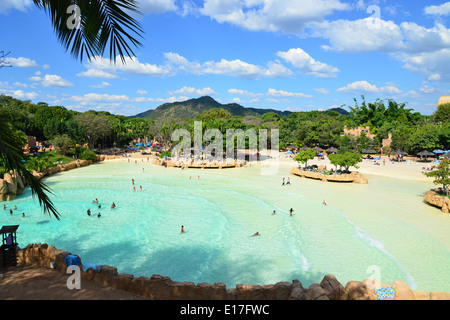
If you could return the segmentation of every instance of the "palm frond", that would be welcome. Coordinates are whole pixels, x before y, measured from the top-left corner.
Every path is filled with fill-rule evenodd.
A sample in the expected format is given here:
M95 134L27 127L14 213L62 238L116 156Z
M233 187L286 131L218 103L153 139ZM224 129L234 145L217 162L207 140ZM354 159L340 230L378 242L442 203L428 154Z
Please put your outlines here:
M143 32L142 28L138 21L131 17L126 11L139 13L135 0L33 0L36 6L44 10L49 14L53 28L59 41L66 50L70 52L73 57L82 61L85 55L89 60L96 56L102 56L107 48L109 42L109 50L110 60L116 61L116 56L119 56L124 63L126 56L135 56L132 47L143 46L135 36L140 37ZM75 6L80 15L75 17L73 12L66 13L71 6ZM71 21L74 17L76 21Z
M24 157L22 146L14 137L15 137L13 128L8 121L7 116L0 114L0 159L7 170L16 170L17 172L31 188L33 196L37 196L39 202L45 213L52 214L59 220L59 214L49 197L47 193L51 194L51 190L45 184L30 173L23 165L21 161Z

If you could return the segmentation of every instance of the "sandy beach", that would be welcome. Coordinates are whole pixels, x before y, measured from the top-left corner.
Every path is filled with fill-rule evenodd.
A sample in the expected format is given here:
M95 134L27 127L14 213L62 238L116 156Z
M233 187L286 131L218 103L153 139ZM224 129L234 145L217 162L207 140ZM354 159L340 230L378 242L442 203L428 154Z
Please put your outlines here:
M423 168L430 168L438 163L428 162L421 162L410 160L402 162L389 161L387 156L383 157L379 160L373 160L365 159L360 163L358 164L358 168L353 167L349 169L352 171L358 171L363 174L384 176L392 178L407 180L412 180L432 183L433 179L425 176L422 172L424 171ZM122 157L106 161L129 161L127 160L133 161L137 160L141 162L147 162L147 157L151 163L151 159L155 157L154 152L150 155L135 152L129 154L129 157ZM278 161L279 166L284 168L287 167L291 168L299 165L299 163L293 160L293 157L285 152L280 152L278 157L274 162ZM336 169L325 156L323 160L316 158L312 160L308 161L308 165L325 165L328 169L331 168ZM264 160L258 164L262 166L266 166L269 160ZM383 164L383 159L385 160Z

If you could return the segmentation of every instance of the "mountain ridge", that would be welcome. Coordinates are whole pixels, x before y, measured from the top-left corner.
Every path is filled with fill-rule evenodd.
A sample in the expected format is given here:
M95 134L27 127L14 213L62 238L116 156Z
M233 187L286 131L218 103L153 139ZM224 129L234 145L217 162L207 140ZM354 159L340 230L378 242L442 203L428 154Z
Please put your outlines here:
M294 112L288 111L282 111L274 109L267 109L247 107L234 103L223 104L218 102L210 96L202 96L198 98L194 98L179 102L165 103L159 106L155 109L150 109L141 113L131 116L131 118L139 118L158 119L165 118L188 119L194 118L205 111L215 108L221 108L227 111L234 116L260 116L269 112L273 112L277 114L281 117L284 116L288 116ZM345 115L349 113L341 108L332 108L332 110Z

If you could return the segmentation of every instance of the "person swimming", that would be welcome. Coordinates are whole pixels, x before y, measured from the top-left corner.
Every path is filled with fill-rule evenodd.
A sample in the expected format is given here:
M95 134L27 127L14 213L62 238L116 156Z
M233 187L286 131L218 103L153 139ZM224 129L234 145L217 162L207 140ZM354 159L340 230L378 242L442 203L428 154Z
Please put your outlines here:
M116 206L114 202L113 202L111 206L111 209L115 209Z
M324 199L323 201L323 205L327 205Z
M88 208L87 212L87 216L88 214L90 217L91 213L90 208Z
M275 209L272 214L272 215L276 214L276 213Z
M101 217L101 213L98 213L97 217L100 218Z
M181 232L179 233L185 233L184 228L184 226L181 226Z
M252 237L256 236L260 236L259 232L256 232L256 233L252 235Z

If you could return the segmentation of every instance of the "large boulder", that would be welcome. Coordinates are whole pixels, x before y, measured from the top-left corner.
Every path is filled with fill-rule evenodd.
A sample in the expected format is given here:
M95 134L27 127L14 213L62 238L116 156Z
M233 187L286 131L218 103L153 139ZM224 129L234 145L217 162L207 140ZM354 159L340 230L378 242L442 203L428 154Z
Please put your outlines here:
M320 284L329 300L341 300L341 297L343 297L345 293L345 289L342 284L338 281L336 277L333 275L327 274L323 279Z
M430 190L425 193L424 200L425 201L431 205L442 209L440 210L445 213L450 213L450 198L440 195L437 194L436 190Z

